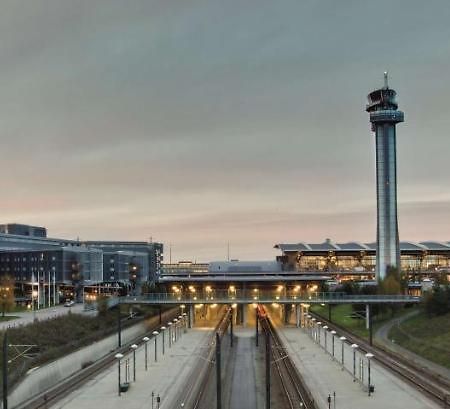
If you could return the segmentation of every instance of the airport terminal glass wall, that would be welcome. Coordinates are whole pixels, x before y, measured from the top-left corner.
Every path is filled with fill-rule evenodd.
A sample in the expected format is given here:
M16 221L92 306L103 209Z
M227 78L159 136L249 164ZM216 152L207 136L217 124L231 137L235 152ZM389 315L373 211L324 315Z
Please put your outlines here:
M326 256L302 256L298 258L297 266L296 270L300 272L323 271L365 271L370 272L375 271L376 259L375 255L361 257L355 256L341 256L337 255L332 257ZM401 267L402 271L420 271L450 268L450 256L436 255L401 255Z

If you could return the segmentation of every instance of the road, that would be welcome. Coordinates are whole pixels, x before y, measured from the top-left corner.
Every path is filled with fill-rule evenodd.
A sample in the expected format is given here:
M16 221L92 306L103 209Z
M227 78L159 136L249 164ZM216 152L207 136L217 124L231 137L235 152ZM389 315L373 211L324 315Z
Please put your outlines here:
M53 307L38 310L34 312L30 311L19 312L8 314L11 315L17 316L17 318L13 320L0 322L0 330L17 326L21 325L25 325L33 322L35 317L39 320L44 320L58 316L68 314L70 310L70 312L74 313L92 315L97 313L94 311L84 311L84 307L83 304L76 304L71 307L65 307L60 305Z
M386 349L398 354L404 357L423 368L426 368L436 373L445 378L450 380L450 370L444 367L426 359L403 347L393 342L388 336L391 328L402 323L404 321L420 313L420 310L414 309L413 311L398 318L389 321L378 329L375 334L375 341Z

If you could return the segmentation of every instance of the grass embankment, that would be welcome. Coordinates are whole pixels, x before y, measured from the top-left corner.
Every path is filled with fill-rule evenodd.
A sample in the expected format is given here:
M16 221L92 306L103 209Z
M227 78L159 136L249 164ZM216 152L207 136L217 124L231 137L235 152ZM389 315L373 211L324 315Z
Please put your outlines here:
M78 349L91 344L117 332L117 311L109 310L96 317L72 313L45 320L39 321L26 325L14 327L7 330L8 344L17 345L36 345L29 352L28 357L17 357L19 349L12 347L8 348L8 357L11 362L9 366L10 380L13 383L29 369L57 359ZM142 310L142 315L146 317L157 315L158 308L149 307ZM135 324L136 319L122 321L122 328ZM0 340L2 345L5 331L1 331ZM0 361L3 362L3 354L0 350ZM127 315L124 309L122 317Z
M369 339L369 331L366 327L365 314L365 310L357 312L354 311L352 305L348 304L344 304L340 305L332 306L332 315L331 313L332 322L344 328L355 335L367 340ZM399 317L403 314L407 313L412 310L403 308L403 309L396 311L395 316L393 316L391 311L387 311L373 316L373 335L379 327L390 319ZM314 305L311 307L311 311L327 319L328 319L328 306Z
M6 315L4 316L0 316L0 322L13 320L19 317L15 316L12 316Z
M428 316L425 312L421 312L420 314L404 321L399 325L393 327L389 333L389 338L394 340L398 344L429 360L444 366L450 369L450 313L439 316Z

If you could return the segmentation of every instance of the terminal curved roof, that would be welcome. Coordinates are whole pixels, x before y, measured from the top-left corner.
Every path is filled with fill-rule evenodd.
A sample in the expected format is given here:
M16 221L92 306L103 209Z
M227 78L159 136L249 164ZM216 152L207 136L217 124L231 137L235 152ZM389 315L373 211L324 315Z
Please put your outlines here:
M279 249L283 252L304 252L327 251L350 251L348 252L357 251L376 251L376 243L363 243L357 242L335 243L328 240L323 243L305 243L301 242L296 244L290 243L279 243L273 247ZM450 251L450 242L427 241L421 242L402 241L400 244L400 251Z

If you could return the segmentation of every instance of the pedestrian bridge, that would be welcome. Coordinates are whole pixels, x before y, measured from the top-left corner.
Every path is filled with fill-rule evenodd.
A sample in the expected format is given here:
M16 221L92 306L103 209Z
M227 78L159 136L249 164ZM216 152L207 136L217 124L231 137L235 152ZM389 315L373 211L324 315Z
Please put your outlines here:
M305 294L287 294L271 291L237 290L232 292L225 290L212 293L201 294L191 293L182 294L176 293L157 293L140 296L129 296L119 297L115 299L114 303L129 304L154 304L158 305L165 304L248 304L254 303L265 304L297 304L301 303L310 304L389 304L420 303L422 297L406 295L348 295L344 293L336 292L317 292Z

